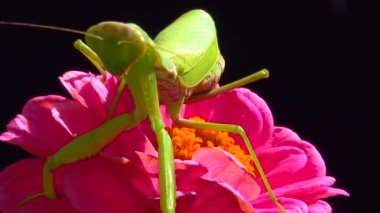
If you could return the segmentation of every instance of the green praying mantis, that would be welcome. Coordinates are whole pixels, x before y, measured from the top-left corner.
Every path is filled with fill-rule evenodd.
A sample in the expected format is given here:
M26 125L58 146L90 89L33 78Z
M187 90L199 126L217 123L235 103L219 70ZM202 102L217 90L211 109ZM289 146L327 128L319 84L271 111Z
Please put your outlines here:
M144 30L135 24L109 21L100 23L91 27L85 32L64 28L33 24L10 22L0 22L0 24L17 25L52 29L77 33L85 35L85 42L78 40L74 42L74 47L90 60L93 65L104 75L106 70L120 79L120 84L108 115L108 119L101 125L95 129L85 134L77 136L73 140L47 159L43 169L43 192L26 198L22 203L39 196L44 195L53 199L57 197L53 182L52 170L66 164L74 163L96 155L120 133L136 126L147 117L150 121L152 129L156 136L158 144L160 205L162 211L166 213L175 212L176 202L176 189L173 150L171 139L165 128L160 111L160 104L166 105L172 120L180 126L196 128L205 128L225 131L241 135L271 199L281 212L285 212L272 190L258 159L245 132L241 127L236 125L194 121L181 118L180 114L183 104L200 100L214 96L229 90L269 76L268 71L264 69L232 83L215 88L224 69L224 60L219 49L214 21L208 13L197 8L184 14L162 31L152 40ZM112 118L113 111L121 93L128 86L135 101L135 111L131 114L126 113Z

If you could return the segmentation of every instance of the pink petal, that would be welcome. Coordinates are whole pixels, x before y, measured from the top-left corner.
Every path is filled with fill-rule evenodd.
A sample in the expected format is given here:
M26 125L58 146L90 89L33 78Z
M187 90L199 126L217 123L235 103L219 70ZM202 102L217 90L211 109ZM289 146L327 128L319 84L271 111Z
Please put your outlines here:
M260 192L260 189L257 184L253 177L232 155L217 148L201 148L195 152L192 158L192 160L199 163L204 166L208 169L208 173L202 176L206 179L226 183L239 193L247 200L252 200L256 198Z
M184 161L176 160L175 167L176 171L177 201L177 205L176 212L182 212L253 212L253 210L249 203L245 201L237 191L227 184L222 183L212 180L205 180L200 177L208 171L204 167L192 161ZM157 191L158 189L158 160L156 157L143 154L144 153L139 153L141 160L141 166L148 172ZM158 202L153 203L151 200L152 206L158 207ZM147 184L143 185L145 186L140 185L139 189L145 189ZM156 197L157 202L159 197Z
M196 196L192 199L184 200L178 200L178 204L177 211L182 213L183 212L224 212L228 213L241 212L255 212L251 205L246 201L231 187L227 184L220 183L213 181L199 179L192 182Z
M286 128L276 127L270 142L275 147L269 148L258 154L260 161L269 181L273 188L306 180L316 177L320 177L325 176L326 170L324 162L322 158L314 146L309 143L302 140L293 132ZM261 179L259 182L260 187L264 187Z
M312 204L309 204L309 212L312 213L319 213L323 212L324 213L328 213L332 212L331 206L326 202L321 200L319 200Z
M186 104L182 110L183 114L182 117L187 118L193 117L194 116L198 116L206 120L207 122L213 116L216 104L219 96L215 96L210 98L195 102L194 103Z
M270 139L269 142L271 144L271 148L272 147L280 146L283 143L285 143L289 141L297 141L301 140L299 136L293 131L285 127L280 127L276 126L274 129L273 134L272 134Z
M79 213L81 212L73 208L71 204L69 199L67 197L56 199L50 199L46 197L39 197L37 198L29 201L23 206L19 209L21 213L24 212L44 212L65 213Z
M295 199L291 198L287 198L281 197L279 201L287 213L327 213L332 212L331 206L326 202L324 201L319 200L314 203L310 204L308 204L300 200ZM273 202L267 199L268 200L261 200L258 202L254 201L253 205L257 210L257 212L262 213L268 213L279 212L278 208L273 204Z
M287 146L279 147L268 149L261 153L260 153L259 157L263 168L270 183L273 188L279 187L288 184L296 182L299 178L294 175L300 170L307 166L308 159L303 150L298 149L295 147ZM259 176L260 186L264 187L260 177Z
M112 105L119 85L120 84L120 80L113 76L108 73L107 72L106 79L104 79L100 76L96 76L90 73L85 73L77 71L71 71L64 74L60 79L62 83L66 88L73 98L96 113L101 120L105 120ZM114 110L113 116L116 116L126 112L131 113L134 109L134 100L128 88L125 88L120 96L118 101ZM105 83L101 82L105 80Z
M113 116L116 116L125 113L130 113L134 111L135 107L134 103L134 99L131 93L127 87L126 87L121 94L117 103L114 111ZM106 99L106 103L105 104L108 110L110 109L113 102L115 98L120 82L120 80L114 76L113 76L108 73L107 74L107 80L105 84L106 89L110 92L109 93Z
M242 126L250 140L254 148L258 149L265 144L272 133L273 127L273 121L271 113L265 102L255 94L248 90L240 88L241 89L235 89L224 93L216 97L210 98L210 99L186 105L185 113L184 117L188 118L194 116L200 116L210 122L229 124L236 124ZM240 136L231 134L235 139L237 144L239 144L247 153L247 150Z
M105 120L108 111L107 110L104 105L106 101L109 92L108 91L100 80L96 78L96 76L90 73L86 73L78 71L69 71L64 74L60 79L61 82L66 89L73 98L84 106L90 109L98 115L101 120Z
M348 196L348 193L343 190L330 187L334 184L335 180L334 178L327 176L324 177L319 177L311 179L301 182L299 182L281 187L276 189L276 193L280 196L284 196L289 197L301 199L307 202L315 202L316 200L325 198L333 196L340 195Z
M15 144L36 155L43 157L49 156L53 154L68 141L72 139L71 134L58 122L52 117L52 109L58 104L66 103L71 101L59 96L49 95L50 96L37 97L32 99L26 103L22 111L22 114L17 115L7 126L7 131L0 136L0 140Z
M286 198L280 197L282 198L278 198L278 200L286 211L288 213L308 213L309 211L308 205L299 200L290 198ZM277 208L271 200L267 199L267 200L254 201L252 204L255 209L260 213L269 213L280 212L278 208Z
M42 192L42 187L41 183L42 177L42 169L44 160L35 158L36 159L27 159L19 161L15 163L8 167L0 173L0 209L5 212L9 212L13 209L25 198L31 195Z
M74 101L65 99L59 96L47 96L33 99L26 104L23 110L22 114L16 116L16 118L9 123L7 127L8 131L4 133L0 136L0 140L12 143L20 146L30 152L41 157L46 157L52 155L67 143L71 141L75 136L86 133L97 127L101 122L93 112Z
M291 146L299 148L297 149L302 149L307 157L308 161L306 165L300 170L295 175L297 176L295 180L304 180L316 177L326 176L326 168L325 163L322 157L316 148L311 144L307 142L302 140L297 140L299 141L288 141L281 144L283 146Z
M37 158L33 159L27 159L19 161L13 164L0 173L0 210L5 213L10 212L23 200L27 197L42 192L42 168L45 161L42 159ZM75 212L67 198L57 199L50 199L44 196L42 196L31 200L26 203L20 208L20 212Z
M114 90L110 90L104 84L101 79L94 75L90 73L86 73L78 71L69 71L64 74L60 79L62 83L73 98L79 102L84 106L90 109L96 113L101 120L105 120L109 109L111 105L110 100L110 93L114 93L116 90L116 88L111 88ZM112 80L110 76L108 76L106 85L109 81L112 86Z
M268 140L272 134L273 128L273 121L272 114L268 106L263 99L251 91L247 89L243 88L239 88L231 91L227 93L220 97L221 98L220 103L224 108L219 107L214 116L215 121L220 121L220 123L233 123L242 126L247 135L251 141L252 145L256 152L260 152L261 149L265 148L266 144ZM236 141L245 149L245 146L240 137L236 137ZM233 106L233 110L231 110L231 106ZM223 103L229 103L227 104L222 104Z
M127 161L123 164L108 161L97 158L98 159L91 159L76 165L64 178L64 191L71 201L72 205L77 209L83 212L124 212L127 210L131 212L148 212L152 209L147 203L146 199L138 190L141 188L134 188L133 183L135 181L143 181L144 177L143 173ZM144 187L149 189L149 184L145 184Z
M177 212L253 212L253 210L249 203L244 200L238 192L226 183L221 183L215 180L206 180L202 178L206 171L204 167L192 161L184 161L176 160L175 166L176 172L176 182L179 198L177 201ZM142 153L138 153L141 159L141 165L144 170L148 172L156 190L158 190L158 160L156 157L148 155ZM137 187L140 189L148 188L146 186Z
M335 181L335 179L330 177L318 177L313 179L284 186L280 188L276 188L274 191L278 199L279 198L291 198L299 201L307 205L311 204L316 205L315 208L320 208L321 206L315 204L319 201L318 200L332 196L341 195L348 196L348 193L343 190L334 188L331 187ZM251 202L256 208L260 208L259 205L266 203L265 205L272 205L269 203L273 203L269 198L268 193L263 193L255 200ZM327 208L325 205L323 208ZM324 204L323 202L319 204Z
M93 111L91 111L78 103L73 101L68 101L64 103L58 103L52 110L52 115L66 130L68 132L74 137L77 135L81 135L86 133L94 129L98 126L103 122L95 115Z
M141 152L152 155L157 156L157 152L156 150L143 132L138 128L133 128L123 132L116 137L111 144L108 145L103 152L104 154L117 157L123 157L133 161L138 161L140 160L138 156L136 156L136 152Z
M191 191L191 184L192 180L197 179L208 171L204 167L194 162L190 161L184 161L176 160L175 162L176 182L177 186L177 190L182 191ZM158 183L159 167L159 160L156 156L148 155L144 153L136 152L136 153L140 160L133 163L139 166L148 173L154 188L158 193L159 189ZM146 187L141 187L144 188Z

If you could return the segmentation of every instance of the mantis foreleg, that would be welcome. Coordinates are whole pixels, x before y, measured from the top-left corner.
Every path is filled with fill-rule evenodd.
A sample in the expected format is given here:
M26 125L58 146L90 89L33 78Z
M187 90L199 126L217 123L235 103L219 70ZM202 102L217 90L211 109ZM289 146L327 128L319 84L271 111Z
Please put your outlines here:
M125 88L126 88L127 84L126 76L130 70L135 64L138 60L144 56L145 52L146 51L142 51L141 54L137 55L134 59L125 69L123 74L120 78L120 83L117 90L114 98L110 108L107 115L106 120L109 120L112 116L121 95ZM85 57L89 59L92 64L99 70L101 74L105 77L106 73L105 67L103 63L99 57L96 52L95 52L86 44L79 39L74 42L74 47L82 53Z
M106 74L104 63L103 65L103 63L97 54L89 47L83 42L79 39L74 42L74 47L82 53L85 57L89 59L89 60L99 71L102 75L104 79ZM107 115L106 120L109 120L113 114L114 110L122 92L125 88L126 84L126 82L125 78L121 78L121 80L118 88L116 92L115 98L114 98L109 111Z
M74 47L79 50L82 54L88 58L90 62L94 65L103 76L104 78L105 74L105 66L102 61L99 57L93 50L80 40L78 38L78 40L74 42Z

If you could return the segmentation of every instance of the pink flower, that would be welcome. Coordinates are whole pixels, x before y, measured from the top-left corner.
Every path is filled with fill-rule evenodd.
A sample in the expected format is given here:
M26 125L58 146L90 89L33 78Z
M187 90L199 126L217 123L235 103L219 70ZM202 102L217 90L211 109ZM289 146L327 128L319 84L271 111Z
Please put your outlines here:
M303 140L294 132L284 127L278 127L273 125L273 119L270 111L266 103L257 95L246 89L236 89L208 100L186 105L184 112L183 117L188 118L195 116L199 116L210 122L233 124L237 124L243 127L247 134L258 157L269 181L279 201L288 212L331 212L331 208L327 202L320 199L338 195L343 195L348 196L348 193L343 190L331 187L336 180L332 177L326 176L326 168L323 159L314 146ZM258 196L253 198L243 197L259 212L276 212L278 211L271 201L260 177L257 175L256 181L260 188L260 192ZM215 157L209 157L206 153L201 159L195 151L193 159L208 168L209 172L202 177L213 179L218 179L218 176L224 176L230 174L224 171L225 166L222 164L216 169ZM248 153L240 136L233 135L236 142Z
M158 172L158 159L155 138L150 130L149 121L144 121L138 127L122 132L98 156L60 167L53 171L55 184L59 199L53 200L43 196L30 200L21 207L20 211L35 212L126 212L144 212L159 211ZM85 134L104 122L116 91L118 80L108 75L105 84L99 76L75 71L71 71L59 78L74 100L54 95L33 98L25 105L22 112L8 124L7 131L0 136L0 140L19 146L35 155L35 159L25 159L15 163L0 173L0 211L9 212L28 196L42 192L42 168L46 158L71 141L77 135ZM331 212L331 206L321 199L337 195L348 195L345 191L333 188L334 178L326 176L325 166L323 160L313 145L300 139L295 133L288 129L274 126L270 111L265 102L255 94L245 89L237 89L210 99L186 105L182 115L186 118L199 116L208 121L241 125L249 137L280 203L290 212ZM193 151L187 160L175 159L177 190L177 212L234 212L239 211L250 212L276 212L277 210L269 199L260 177L241 162L237 154L232 154L225 150L213 147L201 147ZM114 116L134 110L133 99L126 89L117 105ZM241 138L231 134L236 147L240 146L245 151ZM165 123L170 127L172 122L162 107Z

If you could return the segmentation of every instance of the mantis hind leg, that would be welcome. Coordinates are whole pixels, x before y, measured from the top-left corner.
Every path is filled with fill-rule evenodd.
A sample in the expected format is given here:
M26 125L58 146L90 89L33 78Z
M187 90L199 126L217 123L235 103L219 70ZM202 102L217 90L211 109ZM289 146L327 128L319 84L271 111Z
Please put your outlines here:
M271 199L277 207L281 212L285 212L284 208L282 206L278 201L275 195L263 170L259 160L256 155L246 134L242 127L238 125L228 124L223 124L207 122L202 122L184 119L180 119L178 118L175 122L181 126L193 128L204 128L217 130L224 131L237 134L241 136L251 156L259 174Z
M163 124L162 120L156 119L151 119L152 124L152 128L156 136L158 143L159 165L159 179L160 195L161 199L160 202L161 210L165 213L171 213L175 211L176 199L176 188L175 177L173 153L173 145L171 139L169 135L166 131Z
M139 85L142 89L139 91L144 91L143 96L143 100L144 102L141 107L145 106L147 109L149 119L151 123L151 127L156 136L158 144L159 173L159 178L160 200L160 204L162 212L166 213L170 213L175 212L176 200L176 190L173 146L171 139L168 133L165 129L165 126L161 115L158 96L157 85L156 79L154 73L148 71L151 69L142 69L138 74L140 81Z

